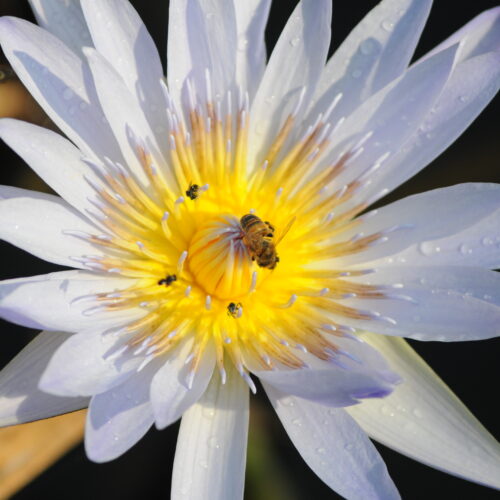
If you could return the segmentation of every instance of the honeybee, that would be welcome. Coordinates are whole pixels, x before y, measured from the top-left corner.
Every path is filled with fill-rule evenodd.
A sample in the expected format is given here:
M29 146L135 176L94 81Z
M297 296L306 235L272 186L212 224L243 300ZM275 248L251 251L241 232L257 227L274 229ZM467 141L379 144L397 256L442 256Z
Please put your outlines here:
M158 281L158 285L162 285L169 286L174 282L178 279L177 278L175 274L171 274L173 275L167 275L166 278L161 279Z
M256 261L259 266L270 269L274 269L279 260L276 250L276 246L290 229L294 219L289 222L277 241L273 240L275 229L268 221L263 221L254 214L247 214L240 218L240 224L244 234L242 239L248 250L252 259Z
M199 185L190 183L188 190L186 190L186 194L191 200L195 200L199 195Z
M227 313L228 315L234 317L232 318L237 318L241 317L242 313L242 303L238 303L230 302L227 308Z

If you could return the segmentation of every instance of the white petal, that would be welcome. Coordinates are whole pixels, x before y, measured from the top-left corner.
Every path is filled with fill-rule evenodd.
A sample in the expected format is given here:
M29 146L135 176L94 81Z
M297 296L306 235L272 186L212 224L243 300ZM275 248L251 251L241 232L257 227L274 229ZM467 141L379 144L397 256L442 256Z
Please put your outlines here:
M327 108L338 93L342 92L342 98L332 114L333 122L343 116L349 116L357 106L388 83L401 75L408 65L429 13L432 0L385 0L376 6L352 31L328 62L322 75L315 98L317 102L309 116L314 120L319 113Z
M68 334L59 332L42 332L19 353L0 373L0 426L12 425L50 417L84 408L88 405L88 398L79 398L75 397L67 398L53 396L39 390L37 384L51 357L56 349L68 338Z
M0 185L0 200L6 200L14 198L20 198L31 195L37 196L41 194L43 197L44 193L28 190L21 188L14 187L12 186Z
M191 500L205 500L208 492L210 497L219 500L234 500L243 499L249 412L248 389L235 370L231 370L225 385L221 385L219 376L215 374L203 397L185 413L182 419L177 444L174 462L171 497L172 500L187 498Z
M213 92L222 96L231 89L234 81L236 60L237 41L235 12L232 0L199 0L195 1L183 0L172 0L169 5L169 16L167 54L167 75L169 89L178 108L182 109L181 104L186 91L186 78L192 79L198 92L205 98L205 71L209 69Z
M394 393L383 401L370 400L347 410L369 434L374 439L400 452L437 469L489 486L500 488L500 445L475 418L450 390L404 340L376 335L367 335L366 339L383 352L393 365L404 377L405 383L398 387Z
M82 11L79 0L28 0L31 6L39 25L53 34L62 41L74 52L82 56L81 51L83 46L89 46L91 43L91 39Z
M99 463L110 461L126 452L144 436L153 423L153 415L149 397L149 388L154 371L158 369L157 364L153 362L142 371L131 377L122 384L106 392L93 397L90 404L87 418L85 434L85 448L88 458Z
M233 0L235 12L237 29L236 79L238 85L249 92L250 98L252 101L265 69L266 59L266 49L264 37L264 32L270 8L271 0L246 0L244 3L239 0Z
M371 184L365 187L360 194L364 200L376 200L379 196L395 188L420 171L438 156L461 135L483 110L500 88L500 51L487 53L467 60L456 66L432 110L425 116L418 129L371 180Z
M118 326L137 317L141 313L136 310L113 312L98 310L92 314L92 310L96 305L96 301L74 300L79 298L101 293L110 293L127 288L133 284L135 280L120 278L114 278L108 275L81 271L64 271L26 278L13 279L0 282L0 315L9 321L29 327L76 332L98 325L102 329L115 325Z
M103 233L58 197L43 193L19 189L13 191L9 189L10 194L9 198L0 200L0 238L21 248L40 258L57 264L74 267L83 267L83 265L71 259L72 256L93 255L99 256L103 255L101 249L85 240L65 233L65 231L75 231L84 234L99 234Z
M96 48L113 66L123 79L129 90L142 105L142 108L152 130L156 135L159 144L169 144L165 139L167 131L167 116L165 112L165 102L159 81L163 78L163 71L160 59L155 45L144 24L130 3L126 0L108 0L104 2L96 2L92 0L82 0L82 7Z
M190 352L186 349L173 354L170 358L158 371L153 378L151 386L151 400L157 428L162 429L176 421L191 406L196 403L205 391L211 379L215 363L215 353L213 347L209 346L204 352L190 388L187 379L189 372L189 365L185 364L186 357Z
M146 144L155 164L163 167L164 159L156 142L156 138L144 116L139 103L135 97L129 90L121 77L106 59L94 49L85 48L84 53L88 60L102 107L126 160L125 164L141 181L147 185L147 178L138 158L137 151L137 141ZM135 136L135 140L130 138L131 133Z
M331 150L326 155L324 163L327 168L338 161L341 154L345 152L349 145L353 146L368 133L373 133L364 143L361 152L335 180L338 187L348 184L364 174L368 176L361 181L363 186L384 171L388 161L383 162L379 168L370 173L379 159L386 155L397 152L404 143L417 129L440 95L452 71L458 45L455 45L410 68L398 79L392 82L362 103L346 120L335 135ZM360 189L362 196L365 189Z
M361 398L383 397L392 392L394 385L400 382L399 376L392 372L381 355L367 344L348 339L335 338L331 341L346 355L338 354L331 363L321 361L316 363L309 368L290 370L277 369L272 371L252 370L254 374L269 385L273 386L282 392L320 403L327 406L340 407L357 404ZM313 359L305 361L310 364ZM340 365L334 365L336 360Z
M85 209L91 206L86 198L96 195L84 176L94 181L96 177L94 173L81 159L83 155L74 145L62 136L43 127L39 127L26 122L10 119L1 119L0 124L0 136L45 182L69 203L83 213Z
M369 264L375 266L393 263L410 263L415 266L444 265L451 265L474 266L492 269L500 269L500 253L499 249L500 239L500 209L499 209L462 231L446 237L422 242L409 247L391 257L382 259Z
M284 394L266 384L265 389L287 433L302 457L309 466L328 486L347 499L382 499L387 500L400 498L396 488L388 474L385 464L376 449L365 434L352 418L343 409L333 409Z
M107 156L119 161L121 156L115 140L108 125L103 117L103 113L98 101L87 65L75 54L66 47L62 42L46 31L28 22L17 18L3 17L0 21L0 41L3 51L19 77L30 92L59 128L89 157Z
M408 247L425 241L455 234L473 225L484 218L491 215L500 208L500 184L468 183L433 190L410 196L381 208L372 213L367 217L361 217L361 221L350 230L343 232L341 239L345 240L357 234L365 236L380 233L384 240L372 245L362 252L342 257L343 264L363 262L363 267L370 267L375 259L393 255Z
M326 59L330 41L331 0L302 0L295 9L287 23L273 51L251 108L249 165L255 165L262 162L272 142L288 115L294 111L300 114L309 101L314 92ZM302 90L306 90L300 110L294 110L299 102Z
M374 311L377 316L372 320L349 320L352 326L384 334L408 337L420 340L454 341L477 340L500 336L500 273L476 267L442 266L423 267L403 266L377 267L374 273L366 276L365 283L385 286L383 293L387 294L386 298L372 299L348 299L341 302L345 305L359 308L365 311Z
M456 32L424 56L424 58L428 57L458 42L461 42L461 48L459 54L459 61L463 61L490 51L497 51L500 45L500 7L495 7L491 9L483 12L470 21Z
M135 357L106 358L106 354L110 354L116 346L119 340L111 334L102 333L98 328L97 333L93 330L73 335L64 342L56 351L52 357L40 380L39 386L43 391L60 396L89 396L104 392L122 383L136 371L141 362L141 358Z

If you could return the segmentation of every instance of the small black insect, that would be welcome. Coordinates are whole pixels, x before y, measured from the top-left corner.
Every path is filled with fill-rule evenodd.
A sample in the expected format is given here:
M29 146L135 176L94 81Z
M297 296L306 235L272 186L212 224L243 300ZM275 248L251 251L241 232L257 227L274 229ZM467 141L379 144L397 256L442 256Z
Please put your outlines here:
M232 318L237 318L241 316L242 310L242 303L238 303L230 302L227 308L227 313L228 315L234 317Z
M158 281L158 285L162 285L169 286L174 282L178 279L177 278L175 274L171 274L173 275L167 275L166 278L161 279Z
M198 197L199 193L199 185L197 184L190 184L190 185L187 191L185 192L188 197L192 200L194 200Z

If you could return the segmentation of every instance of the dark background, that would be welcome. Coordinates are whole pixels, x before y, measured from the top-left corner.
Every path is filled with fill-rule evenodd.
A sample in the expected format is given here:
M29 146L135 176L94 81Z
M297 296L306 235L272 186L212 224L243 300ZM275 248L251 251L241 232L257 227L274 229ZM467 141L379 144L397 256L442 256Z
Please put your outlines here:
M141 497L153 500L169 498L171 474L178 424L160 432L153 430L137 445L124 456L108 464L98 465L87 461L81 444L15 496L15 500L27 500L42 498L103 499L114 498L131 499ZM245 500L302 500L307 498L330 499L340 498L321 482L307 467L291 444L261 391L252 401L252 406ZM434 342L412 344L479 419L496 437L500 436L500 426L497 412L500 340L449 344ZM385 199L384 203L424 190L471 181L500 182L498 120L500 108L498 97L457 142L425 170ZM404 499L438 498L491 499L499 497L497 492L434 470L383 447L378 446ZM482 11L495 6L495 0L458 1L454 0L440 0L435 3L416 54L420 56ZM2 242L0 249L1 277L8 278L49 272L57 268ZM377 2L365 0L334 0L332 51L336 48L354 26ZM0 183L40 190L47 189L17 156L1 144ZM155 40L164 61L166 52L167 1L131 1L141 15ZM0 320L2 329L1 367L37 333ZM267 32L268 47L272 47L296 1L274 0ZM0 15L12 15L33 19L26 0L0 0Z

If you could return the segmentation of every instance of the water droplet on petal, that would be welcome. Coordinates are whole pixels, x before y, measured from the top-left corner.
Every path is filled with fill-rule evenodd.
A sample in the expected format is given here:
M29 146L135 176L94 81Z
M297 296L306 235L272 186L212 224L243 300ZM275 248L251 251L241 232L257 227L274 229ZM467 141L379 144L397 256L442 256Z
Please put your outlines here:
M369 39L365 40L361 43L360 48L361 52L365 55L370 55L368 54L372 53L374 46L373 41Z
M202 410L202 415L207 418L211 419L213 418L215 414L215 410L213 408L205 407Z
M291 38L290 42L289 42L292 47L296 47L300 42L300 38L298 37L296 37L292 39Z
M320 447L316 449L316 452L319 454L324 454L326 450L324 449L326 448Z
M481 243L485 246L493 245L494 241L489 237L484 237L483 239L482 237Z
M351 75L352 75L352 77L356 79L360 77L362 75L362 71L358 69L357 69L353 71Z
M348 443L344 445L344 449L347 451L351 451L354 447L352 443Z
M241 37L238 41L238 50L241 51L245 51L248 45L248 39Z
M429 256L433 254L434 252L434 248L432 243L427 242L423 242L419 244L418 249L421 254L425 256Z
M465 244L461 244L459 247L459 252L464 255L470 254L472 253L472 249L470 248Z
M292 423L295 425L300 427L302 424L302 422L300 418L295 418L297 419L292 420Z
M383 415L393 417L395 414L393 410L390 406L386 405L383 405L380 410Z
M422 412L418 408L414 408L412 412L415 417L420 419L424 417L423 416Z
M220 445L216 437L214 436L213 436L209 438L208 442L208 446L213 449L220 449Z
M393 27L394 29L394 24L392 21L388 20L384 20L381 24L382 29L388 32L392 31Z

